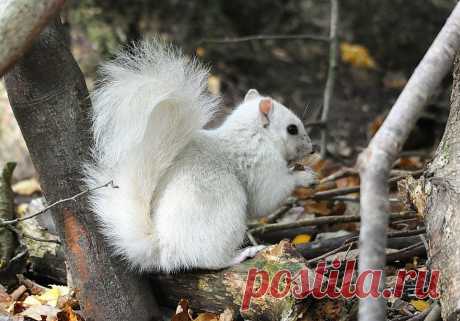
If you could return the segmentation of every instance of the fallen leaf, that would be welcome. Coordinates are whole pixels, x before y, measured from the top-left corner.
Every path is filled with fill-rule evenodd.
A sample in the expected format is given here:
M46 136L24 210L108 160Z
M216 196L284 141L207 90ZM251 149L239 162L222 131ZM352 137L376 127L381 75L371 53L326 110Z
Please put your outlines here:
M57 320L57 313L60 311L57 308L49 305L35 305L28 308L19 314L22 316L31 318L38 321L42 321L43 320L42 316L46 317L45 320L48 321L53 321Z
M57 320L60 321L83 321L83 318L79 315L73 311L73 309L69 306L67 306L61 311L57 313Z
M304 209L306 213L312 213L322 215L330 215L332 211L332 207L329 206L329 202L327 201L319 201L307 200L304 205Z
M293 239L292 244L296 245L309 243L311 241L312 237L311 235L307 234L299 234Z
M420 157L418 156L413 156L411 157L401 157L398 161L396 165L397 168L407 170L415 170L423 168L423 163Z
M368 69L375 69L377 66L376 62L370 54L368 49L361 45L344 42L340 44L341 57L343 62L348 63L355 67L359 68Z
M41 188L39 183L38 182L35 178L31 178L33 179L24 180L17 183L12 186L12 188L13 192L20 195L29 196L35 193L39 193L41 192Z
M295 189L293 195L299 199L306 199L310 197L315 193L315 189L311 188L304 187L300 187Z
M193 320L196 321L219 321L219 316L215 314L209 313L201 313Z
M233 311L228 308L226 308L223 313L221 313L219 317L219 321L233 321Z
M192 321L191 312L190 314L189 304L188 300L184 299L181 299L176 309L176 314L172 317L171 321Z
M411 300L410 303L415 309L421 312L429 308L430 307L430 303L426 302L428 301L420 300Z

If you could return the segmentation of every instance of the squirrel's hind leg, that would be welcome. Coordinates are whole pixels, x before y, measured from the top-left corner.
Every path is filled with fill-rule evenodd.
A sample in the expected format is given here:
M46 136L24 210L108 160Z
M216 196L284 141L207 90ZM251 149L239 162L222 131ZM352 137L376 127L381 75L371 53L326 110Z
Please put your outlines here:
M264 245L255 245L257 246L252 246L244 248L238 251L236 256L231 260L230 265L231 266L236 265L246 260L246 259L254 257L256 254L266 248L266 246Z

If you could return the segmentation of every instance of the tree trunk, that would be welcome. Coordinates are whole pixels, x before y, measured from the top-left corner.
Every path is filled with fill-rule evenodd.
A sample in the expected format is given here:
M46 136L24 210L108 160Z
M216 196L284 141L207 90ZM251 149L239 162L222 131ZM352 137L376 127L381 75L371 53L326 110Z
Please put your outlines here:
M6 86L10 102L26 142L36 169L46 198L50 203L80 192L82 175L81 166L82 161L90 156L88 152L91 143L89 115L90 103L84 79L63 38L61 22L55 22L43 31L28 53L24 55L5 77ZM94 215L88 211L86 201L81 199L53 209L52 213L59 235L65 246L65 253L75 286L79 289L80 300L87 321L106 320L132 320L145 321L160 318L154 298L146 282L134 273L128 273L125 264L110 256L109 250L97 230Z
M426 220L429 244L429 255L433 269L440 269L440 282L442 313L443 321L460 320L460 56L457 55L454 70L454 79L451 100L451 108L446 130L433 160L428 167L425 177L421 181L425 195L425 201L420 202L426 204Z

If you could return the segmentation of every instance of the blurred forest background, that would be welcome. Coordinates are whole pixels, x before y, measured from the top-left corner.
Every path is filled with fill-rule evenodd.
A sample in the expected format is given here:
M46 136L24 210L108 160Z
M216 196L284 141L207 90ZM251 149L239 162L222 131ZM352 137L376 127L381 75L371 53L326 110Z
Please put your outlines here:
M68 29L73 52L86 77L90 90L97 76L97 65L112 56L119 48L133 41L158 35L180 46L187 54L195 55L211 67L210 90L223 98L223 115L240 101L248 89L257 88L261 93L275 97L301 115L308 104L309 111L305 118L306 123L318 120L321 110L328 67L329 42L307 39L260 40L224 43L215 40L252 35L279 35L306 34L329 37L330 2L325 0L270 0L248 1L239 0L189 1L169 0L155 1L69 0L63 12L63 19ZM327 132L330 137L328 147L329 156L349 164L354 163L355 157L375 132L455 4L456 0L421 0L415 1L393 0L340 0L338 35L339 39L339 65ZM450 79L446 79L443 87L433 99L405 147L410 152L431 151L440 139L448 115ZM0 88L0 166L6 160L18 162L15 181L33 175L33 169L11 112L3 85ZM313 139L319 137L319 130L312 128Z

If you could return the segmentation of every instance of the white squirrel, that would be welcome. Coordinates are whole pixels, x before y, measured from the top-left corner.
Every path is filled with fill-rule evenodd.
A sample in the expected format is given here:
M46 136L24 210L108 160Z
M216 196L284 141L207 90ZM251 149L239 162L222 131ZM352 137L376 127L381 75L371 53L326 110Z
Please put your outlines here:
M288 168L288 161L300 159L313 152L312 144L300 119L282 104L251 89L240 104L219 128L206 130L203 126L212 118L219 101L206 93L208 70L196 61L188 59L178 50L157 40L143 42L126 52L121 52L116 59L102 67L103 79L93 95L93 131L95 142L93 149L94 164L86 164L86 183L91 189L113 180L119 188L98 189L90 195L89 202L101 226L101 230L116 253L126 259L132 267L142 270L169 272L194 268L218 269L235 264L256 253L261 247L240 248L245 238L247 215L258 216L270 213L298 186L308 186L315 182L313 171L293 171Z

